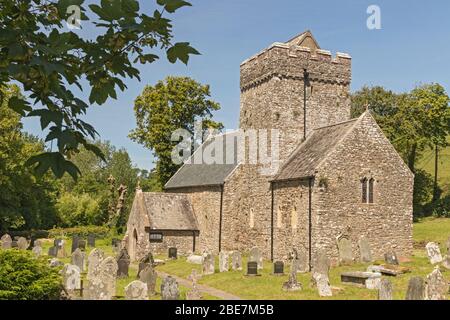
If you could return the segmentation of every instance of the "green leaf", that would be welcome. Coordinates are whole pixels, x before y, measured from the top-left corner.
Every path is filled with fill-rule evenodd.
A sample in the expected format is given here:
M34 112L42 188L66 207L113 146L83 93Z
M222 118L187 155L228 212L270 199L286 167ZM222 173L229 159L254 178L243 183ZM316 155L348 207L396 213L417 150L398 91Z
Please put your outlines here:
M55 123L57 126L61 126L63 118L63 116L61 112L57 111L53 111L45 109L36 109L28 113L27 117L38 116L40 117L40 121L42 130L46 128L50 123L51 122Z
M50 168L53 173L57 178L61 178L66 172L76 181L78 177L81 173L79 169L71 162L65 159L61 153L57 152L46 152L31 157L24 163L28 166L37 165L34 167L34 171L37 176L41 176L45 174Z
M189 42L179 42L181 43L177 43L167 50L167 56L168 60L172 63L176 63L177 59L181 60L186 65L189 59L189 55L192 54L199 55L200 53L195 49L189 45Z
M164 6L164 8L167 12L172 13L174 12L178 9L184 6L192 6L189 2L181 0L157 0L157 3L162 6Z
M24 100L17 97L11 97L8 102L8 107L16 112L21 115L24 116L26 111L31 111L32 109L28 102Z

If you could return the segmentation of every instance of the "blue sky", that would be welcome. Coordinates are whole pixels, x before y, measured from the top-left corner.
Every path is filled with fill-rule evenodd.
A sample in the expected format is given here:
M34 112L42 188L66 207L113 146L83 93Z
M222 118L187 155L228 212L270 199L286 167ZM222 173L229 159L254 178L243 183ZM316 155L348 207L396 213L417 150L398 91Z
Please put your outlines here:
M102 106L94 105L85 118L96 127L102 140L110 140L115 146L126 148L137 167L149 169L153 167L153 159L150 151L131 141L127 136L135 126L133 107L134 100L147 84L153 84L169 75L189 76L204 84L210 84L213 98L221 104L221 110L215 114L215 119L223 122L228 130L238 126L239 106L239 66L242 61L275 42L283 42L310 28L322 49L349 53L352 57L352 91L356 90L365 85L382 85L394 91L406 91L421 83L439 82L450 92L450 63L449 59L450 45L450 2L446 0L414 1L377 1L352 0L328 1L284 0L277 1L259 0L191 0L193 6L184 8L169 17L173 19L175 41L189 41L202 55L192 57L187 67L181 63L172 65L164 59L152 64L139 67L141 71L141 81L127 81L128 90L118 93L118 100L109 100ZM369 30L365 24L369 15L365 12L370 4L378 5L381 10L381 30ZM26 119L25 130L43 137L37 119ZM156 0L141 0L141 7L149 12L154 12ZM88 27L76 32L82 33L91 31Z

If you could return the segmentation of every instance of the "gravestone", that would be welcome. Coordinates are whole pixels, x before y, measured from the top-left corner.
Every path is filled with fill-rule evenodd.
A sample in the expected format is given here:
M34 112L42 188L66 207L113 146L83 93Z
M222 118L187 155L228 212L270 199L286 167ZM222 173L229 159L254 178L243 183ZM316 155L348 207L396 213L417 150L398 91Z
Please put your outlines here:
M108 300L115 296L116 292L116 277L118 270L118 266L116 260L112 257L107 257L101 261L97 269L96 275L101 278L106 287L106 291L108 295L109 299Z
M42 247L40 246L34 246L32 250L32 254L36 257L38 257L42 255Z
M282 288L282 290L290 292L302 290L302 284L297 281L296 274L297 272L294 270L292 270L289 275L289 277L288 281L283 283Z
M85 258L85 253L83 252L78 248L72 253L71 257L71 261L72 265L77 265L81 272L84 272L85 268L85 262L84 264Z
M61 239L58 239L58 241L55 240L55 245L57 252L57 257L60 258L64 258L66 257L65 246L64 247L65 241Z
M78 245L80 238L78 235L74 235L73 237L72 235L71 253L73 253L78 247Z
M197 274L197 270L193 269L190 276L187 278L192 281L192 290L188 291L186 294L186 300L200 300L203 298L202 297L197 287L197 281L199 277Z
M387 279L381 279L378 290L378 300L393 300L393 287L391 282Z
M273 274L279 276L284 275L284 263L281 261L278 261L274 262L274 267ZM291 273L296 273L296 270L291 270Z
M125 299L128 300L148 300L147 289L147 285L143 282L138 280L134 280L125 287Z
M319 273L325 275L328 279L329 270L330 266L330 262L324 250L320 249L319 249L314 259L313 260L312 271L316 273Z
M204 258L202 266L202 272L205 276L206 275L214 274L215 270L214 256L212 254L208 253L206 253Z
M395 265L399 265L399 262L396 253L393 251L391 251L384 254L385 263L386 262L388 264Z
M91 234L89 234L87 238L87 242L88 246L93 247L95 247L95 242L96 240L95 235Z
M108 288L106 284L101 277L95 277L90 280L89 280L87 285L86 288L83 288L83 299L86 300L109 300L112 298L109 294Z
M203 256L199 255L190 254L187 258L187 262L193 264L197 264L201 265L203 262Z
M51 267L55 267L62 266L63 264L60 260L56 258L52 258L51 260L50 258L49 265Z
M66 264L62 270L61 272L63 280L63 285L66 290L69 294L73 293L76 290L80 290L81 288L81 282L80 269L75 265L70 264Z
M219 254L219 272L225 272L229 271L229 256L228 252L221 251Z
M166 276L163 280L161 284L161 294L162 300L178 300L179 298L179 293L178 284L174 278L170 276Z
M124 248L120 251L120 253L117 259L118 268L117 275L120 278L124 277L128 277L128 272L130 261L130 257L128 254L127 250Z
M10 235L9 234L5 234L0 238L2 245L2 249L10 249L12 246L12 239Z
M38 246L38 247L42 247L43 241L40 239L35 239L33 242L33 247Z
M171 259L177 259L177 249L176 247L172 247L168 249L168 258Z
M339 261L341 265L347 265L353 263L353 259L352 244L350 240L345 237L341 237L337 239L337 240L339 255Z
M369 272L365 272L356 271L352 272L345 272L341 274L341 281L344 283L356 285L362 287L373 290L374 289L378 289L381 278L381 273Z
M242 257L239 251L233 251L231 259L232 260L231 264L232 270L237 271L243 270L242 269Z
M409 280L408 287L406 295L406 300L424 300L425 298L425 285L424 280L420 277L415 276L417 277L413 277Z
M442 266L445 267L445 268L450 270L450 254L447 254L444 259L442 263Z
M302 253L300 253L296 255L298 256L292 258L291 265L291 270L295 269L297 273L305 273L309 272L309 266L306 254Z
M11 248L18 248L18 244L17 240L12 240L11 244Z
M104 258L104 252L97 248L94 248L90 253L88 257L88 271L87 278L90 280L92 278L100 264L100 263Z
M26 250L28 248L29 244L26 238L22 237L19 237L17 241L17 245L19 250Z
M360 253L360 262L365 263L369 263L373 261L370 245L368 239L364 237L361 237L358 242L358 245Z
M259 276L258 271L258 265L256 261L248 261L247 264L247 276Z
M150 265L152 268L154 265L154 260L153 256L151 252L148 252L144 257L139 260L137 278L139 278L140 272L148 266Z
M446 296L449 290L449 284L443 276L439 269L438 265L429 275L427 275L426 281L425 298L428 300L447 300Z
M313 272L312 277L312 286L317 288L320 297L327 297L332 296L332 291L330 285L328 276L324 274L316 272Z
M249 261L252 261L257 262L257 267L259 270L263 269L263 261L262 254L259 248L255 247L253 247L250 251L249 257Z
M427 254L431 264L436 264L442 262L443 260L440 250L439 246L435 243L433 242L429 242L428 244L427 242L426 248Z
M147 285L147 292L148 296L151 296L155 294L155 290L157 277L157 274L153 267L149 264L147 264L145 268L140 271L139 275L139 279Z
M83 251L86 251L86 240L84 240L80 239L78 242L78 248Z
M57 248L54 246L50 247L49 246L48 252L48 256L56 257L57 255Z

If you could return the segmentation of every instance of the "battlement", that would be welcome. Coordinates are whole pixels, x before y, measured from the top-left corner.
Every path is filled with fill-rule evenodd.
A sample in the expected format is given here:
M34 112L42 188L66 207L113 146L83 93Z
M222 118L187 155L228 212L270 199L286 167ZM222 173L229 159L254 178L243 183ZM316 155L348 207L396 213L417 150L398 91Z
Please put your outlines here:
M274 77L280 78L303 79L304 70L307 69L311 81L342 84L348 85L351 80L351 57L349 54L337 52L334 58L330 51L320 49L310 33L306 32L285 43L276 42L259 53L242 62L240 66L240 75L241 73L240 86L242 92L256 85L269 80ZM311 38L309 46L303 46L305 35Z

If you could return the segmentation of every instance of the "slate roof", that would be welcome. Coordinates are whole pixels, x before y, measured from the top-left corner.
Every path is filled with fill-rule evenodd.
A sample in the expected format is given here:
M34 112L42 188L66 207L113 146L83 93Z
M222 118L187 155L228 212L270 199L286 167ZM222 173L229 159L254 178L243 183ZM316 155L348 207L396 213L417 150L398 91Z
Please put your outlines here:
M313 176L317 167L339 141L351 128L357 119L353 119L348 121L332 125L314 129L304 142L300 144L297 148L291 155L286 162L281 168L278 174L274 177L274 181L297 179Z
M238 164L237 154L238 148L238 130L224 134L218 135L207 140L198 148L190 158L169 180L165 185L164 189L169 189L185 187L218 185L223 184L225 180ZM209 154L215 155L215 152L209 152L214 148L217 150L222 150L222 157L217 154L218 163L210 163L204 160L199 163L195 163L194 159L198 153Z
M151 192L142 192L145 210L149 220L149 226L150 230L192 230L196 231L199 230L192 206L187 195L186 194Z

